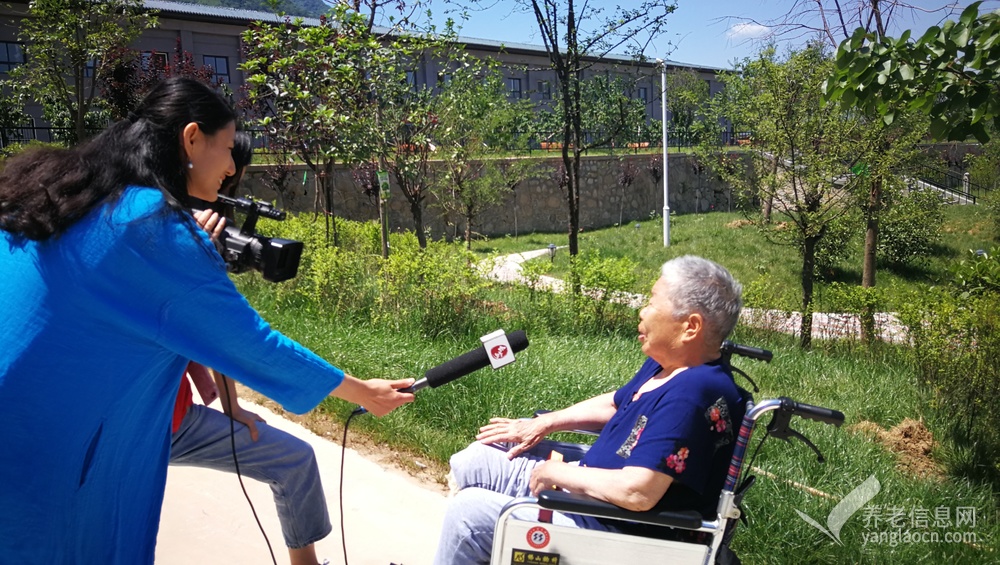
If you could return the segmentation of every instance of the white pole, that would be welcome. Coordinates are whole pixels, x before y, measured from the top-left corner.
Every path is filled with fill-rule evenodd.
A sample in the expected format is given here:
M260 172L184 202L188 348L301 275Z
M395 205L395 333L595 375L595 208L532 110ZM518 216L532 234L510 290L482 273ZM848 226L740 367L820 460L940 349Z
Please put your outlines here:
M667 105L667 70L665 61L661 59L657 59L657 63L661 65L661 88L662 132L663 158L663 243L664 247L669 247L670 243L669 187L668 160L668 136Z

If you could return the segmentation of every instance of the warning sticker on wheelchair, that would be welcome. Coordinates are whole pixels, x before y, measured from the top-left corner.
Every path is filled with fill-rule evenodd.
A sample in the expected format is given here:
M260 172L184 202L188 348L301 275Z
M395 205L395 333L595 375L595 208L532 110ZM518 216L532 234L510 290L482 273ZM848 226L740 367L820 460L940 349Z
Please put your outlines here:
M547 546L551 539L550 534L544 527L536 526L528 530L526 537L526 541L532 548L541 549Z
M512 551L511 565L558 565L560 561L560 554L514 549Z

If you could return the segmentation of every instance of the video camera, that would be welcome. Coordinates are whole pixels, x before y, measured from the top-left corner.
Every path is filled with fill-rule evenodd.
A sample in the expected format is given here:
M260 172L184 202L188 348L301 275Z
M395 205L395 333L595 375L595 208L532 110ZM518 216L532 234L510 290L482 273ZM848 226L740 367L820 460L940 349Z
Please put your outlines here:
M219 194L218 201L230 205L246 214L246 219L241 227L227 224L219 239L220 250L230 272L240 273L252 268L261 272L264 279L273 282L281 282L295 277L304 247L303 242L278 238L269 238L255 233L257 220L261 216L280 221L285 219L286 213L266 203L246 198L231 198Z

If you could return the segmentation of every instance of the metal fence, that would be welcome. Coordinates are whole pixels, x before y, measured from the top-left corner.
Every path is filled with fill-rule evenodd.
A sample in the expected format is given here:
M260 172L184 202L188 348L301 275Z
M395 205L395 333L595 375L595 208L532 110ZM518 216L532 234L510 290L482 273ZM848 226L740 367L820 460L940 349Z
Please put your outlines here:
M562 131L547 134L536 132L517 132L513 134L514 141L500 150L517 151L526 149L529 153L540 152L553 152L560 151L562 147ZM591 149L612 149L638 152L645 149L662 148L662 134L657 131L652 131L644 136L623 135L608 139L605 143L591 147ZM699 140L694 132L677 130L679 131L668 131L668 147L685 148L697 145ZM719 143L726 146L736 146L749 144L752 138L751 132L736 132L729 130L719 130ZM252 146L257 150L268 152L272 147L267 130L251 128L247 130L253 139ZM583 131L583 143L589 147L597 141L609 138L603 131Z
M46 126L25 125L14 128L0 128L0 150L12 145L35 141L48 143L61 142L75 138L75 130L71 128L61 128ZM100 128L96 129L90 128L86 132L88 136L95 135L104 130Z
M937 187L944 191L966 199L974 203L987 193L987 188L970 181L968 173L961 173L954 171L920 164L915 171L915 176L922 181Z

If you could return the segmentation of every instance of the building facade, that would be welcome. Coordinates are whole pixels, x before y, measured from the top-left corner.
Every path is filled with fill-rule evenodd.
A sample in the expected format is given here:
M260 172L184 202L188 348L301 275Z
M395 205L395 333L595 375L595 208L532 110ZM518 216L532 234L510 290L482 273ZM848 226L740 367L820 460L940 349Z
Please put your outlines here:
M158 27L144 31L133 47L142 52L144 58L161 58L165 62L178 48L191 54L196 64L211 66L218 79L230 85L234 92L239 92L245 78L240 68L242 57L241 35L253 21L278 22L283 20L271 13L157 0L146 0L143 5L158 12ZM510 97L531 100L538 109L547 107L558 94L558 83L543 46L501 42L485 39L459 37L458 42L471 54L477 57L499 61L504 72ZM661 119L661 92L660 69L655 62L637 63L626 57L606 57L593 63L587 75L625 73L638 77L630 96L643 101L648 119ZM0 80L11 70L24 62L24 49L19 33L19 22L28 14L28 2L13 1L0 5ZM442 61L427 55L416 62L408 77L415 87L435 88L449 74ZM668 72L691 69L708 83L711 95L722 89L716 75L721 69L684 64L666 60ZM42 113L37 105L30 105L25 109L37 121ZM318 19L303 18L306 25L319 25Z

